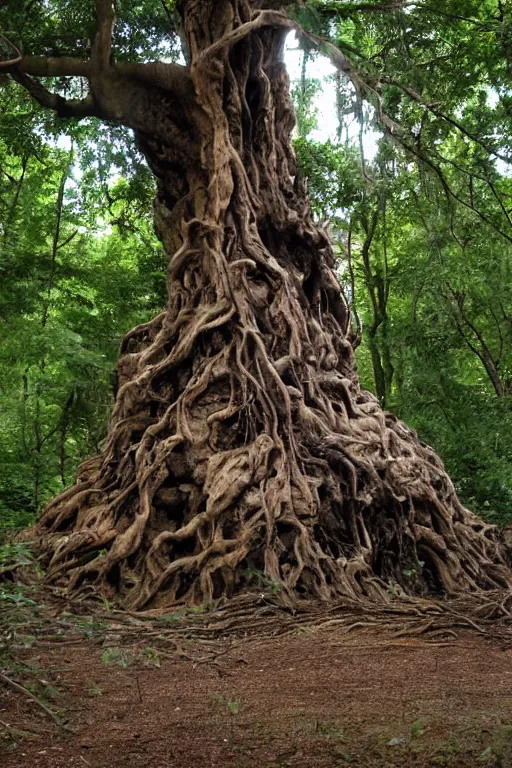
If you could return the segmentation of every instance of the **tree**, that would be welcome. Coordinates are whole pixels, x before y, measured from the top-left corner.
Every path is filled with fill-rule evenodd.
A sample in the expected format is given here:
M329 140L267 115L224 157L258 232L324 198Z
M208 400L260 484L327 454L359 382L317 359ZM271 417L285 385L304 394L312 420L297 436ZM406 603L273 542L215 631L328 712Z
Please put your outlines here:
M76 590L93 585L132 608L181 602L201 602L240 591L254 569L280 585L283 599L386 596L389 580L420 594L509 586L508 554L498 532L462 507L437 455L359 386L354 362L348 309L335 274L332 244L312 218L305 184L298 173L290 139L294 121L283 57L285 36L299 22L283 10L291 3L242 0L181 0L174 6L187 64L126 61L126 53L137 49L126 37L130 25L137 36L136 5L120 3L119 56L113 46L115 19L111 0L97 0L94 38L88 59L59 55L30 56L19 53L20 46L7 42L3 69L42 106L65 118L93 117L130 127L156 178L155 228L169 256L167 309L125 335L117 370L117 396L102 453L81 465L76 483L49 504L38 523L39 550L46 555L49 580ZM36 78L80 78L89 84L85 96L72 79L65 97ZM89 28L70 36L88 52ZM149 0L140 11L151 19L156 7Z

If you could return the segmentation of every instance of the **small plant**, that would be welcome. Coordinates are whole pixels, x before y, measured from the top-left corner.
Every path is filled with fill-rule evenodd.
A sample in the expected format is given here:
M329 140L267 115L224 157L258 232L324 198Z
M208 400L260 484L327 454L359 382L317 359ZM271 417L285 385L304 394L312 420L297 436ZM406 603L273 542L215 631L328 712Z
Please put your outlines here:
M104 634L107 629L108 631L108 624L100 619L96 615L83 617L79 616L73 616L69 615L63 615L64 620L72 626L76 627L86 638L91 639Z
M103 652L101 658L102 663L107 665L110 664L117 664L123 669L127 668L131 660L131 656L129 650L117 647L112 648L106 648Z
M425 724L426 724L424 719L420 718L412 723L410 727L410 736L411 740L417 739L424 734L425 730Z
M320 724L317 720L315 728L315 732L319 735L325 738L338 740L341 741L345 741L346 739L345 735L342 729L333 724Z
M210 610L215 605L210 603L205 603L200 605L181 608L170 614L165 614L159 617L160 622L173 626L177 625L181 620L189 616L197 614L201 614Z
M269 589L274 594L279 592L281 588L280 583L270 578L263 572L259 570L249 568L243 572L248 584L256 583L258 587Z
M416 563L414 563L407 567L403 572L406 577L410 579L414 579L421 574L421 572L425 564L424 561L419 561Z
M154 666L158 668L161 666L159 654L155 649L150 647L146 647L143 652L143 663L147 666Z
M35 563L33 559L31 551L26 543L7 543L0 546L0 602L13 603L23 607L35 606L36 602L28 597L27 594L31 589L20 584L13 583L11 579L11 575L17 568L29 566L35 567Z
M152 666L160 668L161 664L159 654L157 650L151 647L147 647L139 650L135 649L116 647L110 647L103 650L101 658L103 664L115 664L124 669L135 663L142 664L147 667Z
M97 684L93 683L91 683L89 687L89 691L91 696L96 697L102 696L103 695L103 691Z
M229 718L230 722L231 738L232 742L234 739L234 717L239 714L240 709L240 705L237 699L232 698L228 698L215 694L209 697L211 701L219 705L224 708L226 708L229 713L230 717Z
M27 596L28 588L20 584L0 583L0 601L11 602L23 607L33 606L37 605L37 602Z
M239 702L235 700L226 700L225 702L226 706L232 715L235 715L239 713Z
M231 699L215 694L214 694L209 697L211 701L220 705L225 706L232 715L238 714L240 710L239 702L235 699Z
M415 741L423 735L426 729L426 719L420 718L411 723L408 729L408 732L402 736L396 736L387 741L387 746L394 747L400 747L402 746L410 749Z
M22 542L23 543L7 543L0 546L0 574L14 570L16 568L23 566L32 565L34 562L32 554L27 544Z

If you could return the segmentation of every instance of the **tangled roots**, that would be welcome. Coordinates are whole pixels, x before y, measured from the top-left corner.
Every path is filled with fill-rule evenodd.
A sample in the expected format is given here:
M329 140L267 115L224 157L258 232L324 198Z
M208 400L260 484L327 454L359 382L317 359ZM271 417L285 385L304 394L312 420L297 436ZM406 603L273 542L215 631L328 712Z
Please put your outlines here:
M299 599L388 599L393 590L422 595L511 588L510 554L498 532L462 507L438 457L391 414L383 412L374 396L360 389L355 368L347 307L334 272L333 250L326 235L312 220L306 190L298 175L289 137L294 121L282 59L283 30L257 28L228 51L219 43L214 63L200 54L207 28L198 10L211 4L193 4L184 22L192 57L192 74L198 105L195 129L201 156L188 158L147 135L137 137L159 182L155 211L157 231L171 255L168 274L169 307L152 321L131 331L123 341L118 369L118 393L102 455L83 463L76 484L51 502L38 524L39 549L48 564L48 580L76 592L90 584L132 609L181 603L203 603L252 588L273 588L288 605ZM251 16L247 0L222 0L233 12L216 16L216 29L227 34Z

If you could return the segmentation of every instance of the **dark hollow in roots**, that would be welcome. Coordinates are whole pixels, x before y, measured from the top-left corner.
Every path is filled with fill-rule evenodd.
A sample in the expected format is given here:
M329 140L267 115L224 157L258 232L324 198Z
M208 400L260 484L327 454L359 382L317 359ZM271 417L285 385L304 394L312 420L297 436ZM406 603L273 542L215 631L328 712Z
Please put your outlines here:
M285 29L255 24L237 44L230 40L233 30L252 19L248 0L224 0L215 4L182 2L183 23L190 51L194 99L178 105L157 87L147 92L147 121L135 117L132 126L158 182L155 217L157 231L169 253L168 308L152 321L131 331L122 342L116 401L102 454L82 464L76 483L47 506L38 525L38 547L48 561L48 580L76 592L92 585L130 609L183 603L203 603L247 589L248 573L261 572L266 583L275 582L283 599L386 598L390 582L415 595L510 587L509 554L497 531L462 507L437 455L391 414L383 412L374 396L360 389L355 368L347 306L334 271L333 251L325 232L312 221L305 185L298 175L290 138L294 120L283 56Z

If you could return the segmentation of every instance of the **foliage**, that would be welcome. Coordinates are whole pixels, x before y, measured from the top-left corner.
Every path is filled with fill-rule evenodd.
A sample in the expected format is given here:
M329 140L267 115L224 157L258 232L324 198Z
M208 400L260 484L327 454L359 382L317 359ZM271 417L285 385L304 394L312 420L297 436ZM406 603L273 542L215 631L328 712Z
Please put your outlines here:
M148 319L165 304L163 253L153 234L149 215L152 186L147 167L136 163L124 177L115 176L115 143L109 145L107 158L94 159L87 141L71 152L56 148L52 140L20 157L8 148L9 134L3 144L0 133L0 183L3 187L1 201L8 213L0 227L0 320L4 340L0 349L0 403L3 414L0 451L0 530L27 526L43 503L72 480L76 465L85 455L95 452L104 435L112 401L113 369L121 336L133 325ZM108 163L109 177L103 175L102 162Z
M411 101L397 90L384 96L383 108L416 136L419 155L379 130L375 134L375 157L362 158L359 136L318 141L302 130L295 143L300 166L308 179L312 208L319 220L329 220L338 243L340 276L351 304L355 330L362 335L358 351L359 373L364 385L377 394L382 403L419 431L420 437L440 453L464 503L489 520L505 524L512 523L511 381L512 337L510 281L512 184L507 165L482 148L491 138L498 154L509 153L511 124L506 91L498 91L510 77L500 53L499 21L485 8L468 3L464 13L481 21L462 22L455 40L451 8L430 2L431 16L419 6L409 14L407 28L397 35L398 14L381 15L370 24L364 14L336 26L337 44L357 46L363 58L377 58L381 70L387 67L423 94L430 88L443 98L435 104L439 112L457 109L473 139ZM340 115L341 125L349 113L378 129L377 114L362 110L351 82L340 84L345 112ZM301 110L313 110L317 102L301 100L294 91L300 126L308 123ZM411 60L425 59L427 45L432 67L411 67ZM478 34L469 49L469 34L476 25ZM453 68L449 79L444 62ZM312 60L309 49L303 57ZM456 57L464 49L464 60Z
M137 650L129 648L117 647L108 647L103 650L101 658L102 663L106 665L113 664L120 666L123 669L127 669L129 665L138 664L159 668L161 666L160 657L158 651L151 647ZM101 690L100 693L95 693L92 695L101 695Z

